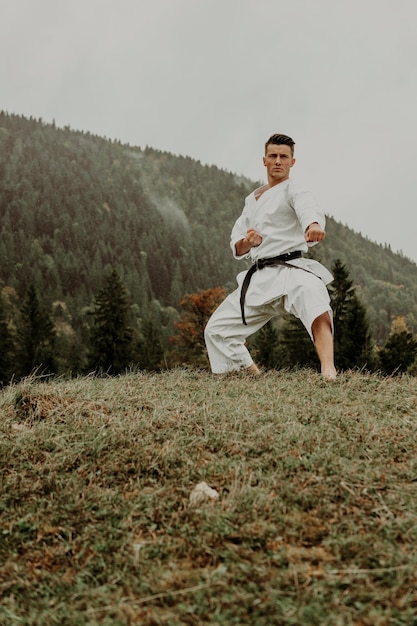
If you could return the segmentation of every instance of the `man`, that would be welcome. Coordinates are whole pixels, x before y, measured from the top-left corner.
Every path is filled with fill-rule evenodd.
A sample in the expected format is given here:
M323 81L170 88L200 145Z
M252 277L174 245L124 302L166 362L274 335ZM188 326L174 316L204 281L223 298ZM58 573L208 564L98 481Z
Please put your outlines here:
M248 272L241 272L237 278L239 287L225 299L210 318L205 329L205 339L212 372L219 373L243 370L259 375L259 370L251 358L245 343L248 336L256 332L284 308L302 321L314 343L321 365L321 372L324 378L333 380L336 376L333 353L333 318L329 295L326 286L333 278L325 267L312 259L302 258L302 253L325 238L325 216L310 193L297 186L290 178L290 171L294 164L294 141L286 135L274 134L266 141L263 161L267 174L267 183L247 196L242 214L235 223L231 235L231 246L234 257L238 259L251 258L254 264Z

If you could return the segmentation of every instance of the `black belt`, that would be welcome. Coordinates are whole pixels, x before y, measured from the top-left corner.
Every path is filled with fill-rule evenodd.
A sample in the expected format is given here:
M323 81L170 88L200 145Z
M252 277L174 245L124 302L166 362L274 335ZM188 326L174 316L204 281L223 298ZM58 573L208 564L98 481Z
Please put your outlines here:
M281 266L279 265L287 266L292 268L297 267L288 263L288 261L302 257L301 251L295 251L276 256L277 257L263 258L258 260L249 268L243 281L241 289L240 302L241 312L243 324L247 325L244 312L245 297L253 274L257 271L269 266Z

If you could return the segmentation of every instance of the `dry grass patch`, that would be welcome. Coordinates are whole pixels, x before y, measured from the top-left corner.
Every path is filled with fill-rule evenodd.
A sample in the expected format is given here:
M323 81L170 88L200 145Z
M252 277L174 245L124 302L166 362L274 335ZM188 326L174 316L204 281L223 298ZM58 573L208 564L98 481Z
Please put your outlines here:
M326 384L315 372L268 373L254 380L243 375L218 377L199 371L177 370L159 374L131 374L117 378L86 378L46 383L35 379L4 389L0 397L1 494L0 503L0 623L4 625L186 624L327 625L411 625L417 612L417 457L416 450L417 380L408 377L389 379L354 372ZM202 480L219 492L219 498L191 506L189 493Z

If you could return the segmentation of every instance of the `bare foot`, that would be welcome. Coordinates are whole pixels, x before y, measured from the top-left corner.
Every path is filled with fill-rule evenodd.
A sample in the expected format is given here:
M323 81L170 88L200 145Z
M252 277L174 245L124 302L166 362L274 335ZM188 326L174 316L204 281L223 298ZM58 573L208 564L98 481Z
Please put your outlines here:
M246 369L247 372L253 375L260 375L261 373L259 369L254 362Z
M335 380L337 376L337 373L335 368L333 367L331 368L327 368L321 371L322 375L325 380Z

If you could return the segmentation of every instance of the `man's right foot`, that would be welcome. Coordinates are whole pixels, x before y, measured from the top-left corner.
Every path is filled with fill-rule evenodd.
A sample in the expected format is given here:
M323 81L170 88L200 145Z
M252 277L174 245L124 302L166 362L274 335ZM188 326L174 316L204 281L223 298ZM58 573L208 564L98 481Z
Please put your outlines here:
M332 368L326 369L321 372L322 375L325 380L335 380L337 376L337 372L335 368L334 367Z

